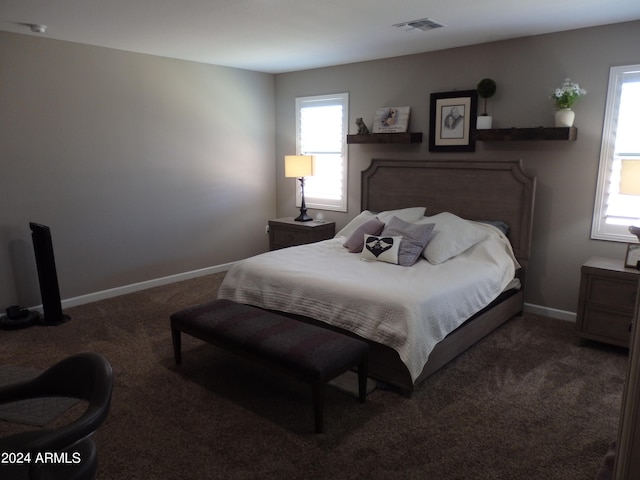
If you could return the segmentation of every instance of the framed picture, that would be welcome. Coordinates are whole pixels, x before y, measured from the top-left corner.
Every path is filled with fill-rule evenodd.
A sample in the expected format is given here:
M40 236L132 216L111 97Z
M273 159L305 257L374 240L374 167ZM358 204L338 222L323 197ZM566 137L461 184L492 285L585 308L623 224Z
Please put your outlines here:
M475 151L475 142L473 138L477 113L477 93L475 89L466 91L457 91L431 94L430 111L430 125L429 150L435 152L450 152Z
M634 268L638 268L640 260L640 244L634 243L628 243L627 246L627 250L625 260L625 267Z
M384 107L378 109L376 112L373 127L373 133L402 133L407 132L408 128L410 112L410 107Z

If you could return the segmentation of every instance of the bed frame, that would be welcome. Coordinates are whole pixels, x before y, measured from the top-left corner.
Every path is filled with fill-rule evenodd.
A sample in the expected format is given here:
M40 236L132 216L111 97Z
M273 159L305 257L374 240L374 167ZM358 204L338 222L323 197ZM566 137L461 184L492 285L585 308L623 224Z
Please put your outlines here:
M373 159L370 166L361 173L361 210L381 211L418 206L425 206L428 217L447 210L465 219L483 221L491 220L505 222L509 227L509 237L516 257L522 268L517 272L523 288L508 292L466 322L436 345L420 376L414 383L406 367L395 350L387 346L364 339L370 344L369 375L399 389L403 395L409 397L416 386L436 371L514 316L522 313L524 302L525 275L530 252L536 179L524 172L521 161L445 160L447 161ZM297 317L307 321L327 327L327 324L310 319ZM334 329L355 337L353 333L329 326Z
M361 174L361 210L380 211L424 205L428 216L447 211L469 220L490 220L503 221L509 225L509 237L516 257L522 267L518 273L522 285L521 289L506 295L470 319L439 343L432 352L421 374L414 384L396 352L382 345L372 343L371 375L398 387L406 396L410 396L415 386L498 327L514 316L522 313L524 302L525 275L530 253L536 179L524 172L521 161L450 160L442 161L417 161L373 159L370 166Z

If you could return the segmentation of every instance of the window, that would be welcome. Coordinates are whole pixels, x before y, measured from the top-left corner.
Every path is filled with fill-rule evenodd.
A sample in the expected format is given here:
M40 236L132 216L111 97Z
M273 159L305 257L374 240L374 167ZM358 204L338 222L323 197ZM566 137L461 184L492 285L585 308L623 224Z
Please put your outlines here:
M640 224L640 134L640 65L611 67L608 89L597 187L591 238L597 239L630 242L638 238L628 232L629 225Z
M305 201L307 207L326 210L347 211L347 174L348 170L346 137L348 129L348 93L296 98L296 146L298 154L314 156L314 176L305 179ZM296 195L296 203L300 205L300 191Z

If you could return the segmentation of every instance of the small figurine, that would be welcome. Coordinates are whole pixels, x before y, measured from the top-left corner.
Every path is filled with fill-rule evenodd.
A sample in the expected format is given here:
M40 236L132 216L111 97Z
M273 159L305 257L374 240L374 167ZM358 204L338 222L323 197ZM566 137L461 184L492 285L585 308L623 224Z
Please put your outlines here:
M365 135L370 133L368 128L364 122L363 123L362 117L358 117L355 122L358 128L358 132L357 133L361 135Z

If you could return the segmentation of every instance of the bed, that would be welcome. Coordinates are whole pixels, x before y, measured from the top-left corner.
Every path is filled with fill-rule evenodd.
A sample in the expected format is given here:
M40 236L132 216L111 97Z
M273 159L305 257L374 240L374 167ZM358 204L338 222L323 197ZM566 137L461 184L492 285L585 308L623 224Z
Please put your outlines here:
M218 292L219 297L253 305L362 338L371 345L369 375L398 389L407 397L426 378L499 326L521 312L523 307L526 269L529 256L536 180L524 172L520 161L470 161L458 160L434 161L374 159L361 176L361 216L375 216L377 212L413 212L414 207L425 207L426 212L415 218L406 218L410 223L427 224L441 218L462 219L475 232L484 232L472 247L446 261L431 262L421 257L413 266L403 267L383 262L362 262L359 254L350 253L343 245L350 231L326 241L270 252L239 262L231 268ZM463 280L465 290L444 289L439 286L453 274ZM509 226L506 236L496 228L496 224Z

